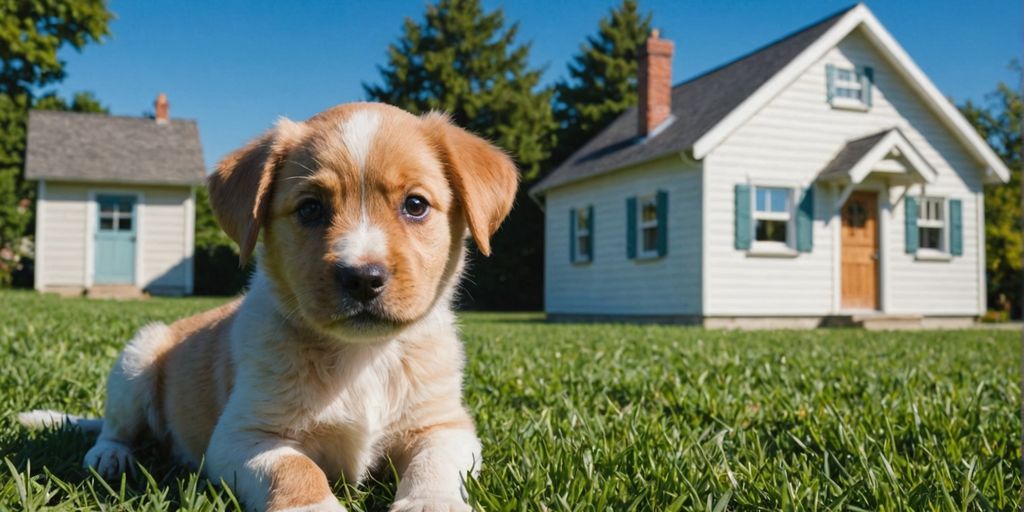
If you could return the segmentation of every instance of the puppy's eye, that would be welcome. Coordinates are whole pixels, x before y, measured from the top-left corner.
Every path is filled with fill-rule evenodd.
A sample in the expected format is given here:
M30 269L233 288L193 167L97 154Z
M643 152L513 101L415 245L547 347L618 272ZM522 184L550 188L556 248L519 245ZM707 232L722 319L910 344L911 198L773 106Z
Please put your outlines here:
M297 215L300 221L301 222L306 225L313 225L317 223L323 218L324 210L322 203L318 200L314 199L308 199L301 202L297 210Z
M427 215L430 206L426 199L417 195L411 195L406 197L403 204L402 213L411 218L418 220L422 219Z

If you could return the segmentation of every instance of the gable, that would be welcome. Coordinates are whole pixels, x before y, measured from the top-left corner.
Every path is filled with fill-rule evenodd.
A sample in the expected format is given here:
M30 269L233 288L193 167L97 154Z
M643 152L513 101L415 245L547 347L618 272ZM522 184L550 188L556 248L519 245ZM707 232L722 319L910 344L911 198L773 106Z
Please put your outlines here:
M783 69L693 144L693 158L702 159L723 142L804 74L818 72L811 66L819 64L827 56L855 44L859 39L867 43L878 60L889 66L892 75L900 77L906 87L963 146L975 160L985 165L985 180L1005 182L1009 180L1009 170L954 106L945 98L865 6L859 3Z

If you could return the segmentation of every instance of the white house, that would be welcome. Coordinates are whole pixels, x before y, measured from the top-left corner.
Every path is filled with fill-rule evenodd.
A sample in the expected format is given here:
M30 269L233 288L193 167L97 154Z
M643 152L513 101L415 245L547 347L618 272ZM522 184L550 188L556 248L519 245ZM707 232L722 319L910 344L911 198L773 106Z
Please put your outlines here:
M708 326L753 325L813 326L832 323L897 322L951 326L971 321L986 310L983 184L1007 181L1009 170L864 5L859 4L675 87L671 86L672 43L652 34L640 63L639 106L625 112L531 190L546 212L545 307L551 319L613 318L701 323Z
M67 294L130 295L143 291L154 294L184 295L192 293L195 208L194 191L206 176L196 122L169 118L166 96L157 99L155 119L66 112L32 111L29 119L25 177L38 183L35 235L35 289Z

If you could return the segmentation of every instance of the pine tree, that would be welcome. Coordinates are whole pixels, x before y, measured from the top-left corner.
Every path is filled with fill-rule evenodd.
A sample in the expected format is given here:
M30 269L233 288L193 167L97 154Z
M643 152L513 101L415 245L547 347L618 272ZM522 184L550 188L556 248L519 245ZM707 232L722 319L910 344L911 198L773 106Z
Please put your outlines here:
M559 81L555 87L555 114L559 127L558 139L559 145L552 155L551 166L558 164L581 146L623 111L637 103L638 54L645 42L651 27L651 14L640 12L637 0L623 0L621 4L600 20L597 34L588 37L568 66L569 78Z
M502 9L484 13L479 0L439 0L437 4L428 5L424 20L418 23L406 18L401 39L388 47L388 65L379 68L382 84L363 84L369 99L385 102L417 114L437 109L448 112L457 124L485 137L511 153L516 160L525 180L534 178L554 143L554 122L550 104L551 92L538 87L542 70L528 68L530 44L516 44L517 22L506 28Z

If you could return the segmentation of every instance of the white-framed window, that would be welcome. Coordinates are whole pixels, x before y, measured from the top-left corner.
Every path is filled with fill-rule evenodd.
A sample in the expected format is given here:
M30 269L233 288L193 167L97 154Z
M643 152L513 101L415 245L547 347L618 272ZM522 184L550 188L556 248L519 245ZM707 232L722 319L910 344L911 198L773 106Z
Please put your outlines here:
M946 203L943 198L931 197L921 197L918 209L917 227L919 238L919 249L941 252L946 252L947 215L945 210Z
M637 236L638 258L656 258L659 256L658 247L659 233L658 214L658 204L656 195L638 197L637 203L638 213Z
M593 248L592 245L592 207L574 208L573 222L574 220L574 248L573 261L582 263L591 261Z
M754 186L752 215L753 219L753 241L755 246L766 247L787 248L793 246L794 231L793 227L794 213L793 189L784 187L770 186Z
M866 110L870 108L872 102L873 72L872 68L864 66L850 67L831 65L827 65L828 82L828 97L832 106L836 108L859 110Z

